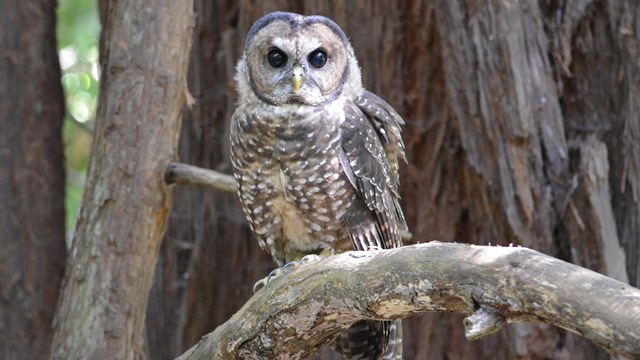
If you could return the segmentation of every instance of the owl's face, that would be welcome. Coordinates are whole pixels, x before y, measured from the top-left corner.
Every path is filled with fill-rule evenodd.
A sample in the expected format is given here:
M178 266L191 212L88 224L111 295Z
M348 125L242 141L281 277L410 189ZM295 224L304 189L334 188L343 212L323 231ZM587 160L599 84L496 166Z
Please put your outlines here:
M249 85L252 91L261 101L274 105L291 104L320 105L331 101L342 95L353 95L362 89L359 69L351 46L342 30L330 19L320 16L303 16L291 13L275 12L267 15L257 21L251 28L247 36L243 56L238 65L237 79L239 83L241 98L243 85Z

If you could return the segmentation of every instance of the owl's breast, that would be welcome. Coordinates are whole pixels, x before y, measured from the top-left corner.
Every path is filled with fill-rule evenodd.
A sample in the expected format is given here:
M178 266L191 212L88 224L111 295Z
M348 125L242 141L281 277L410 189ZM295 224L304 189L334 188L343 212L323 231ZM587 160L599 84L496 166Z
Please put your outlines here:
M234 160L234 169L240 185L240 195L244 210L261 245L280 263L287 262L308 254L337 249L343 251L352 247L345 231L343 218L355 198L355 192L341 169L339 157L341 135L339 126L325 122L318 118L290 119L271 119L269 132L247 136L241 136L239 141L245 143L232 151L232 157L241 157L243 160Z

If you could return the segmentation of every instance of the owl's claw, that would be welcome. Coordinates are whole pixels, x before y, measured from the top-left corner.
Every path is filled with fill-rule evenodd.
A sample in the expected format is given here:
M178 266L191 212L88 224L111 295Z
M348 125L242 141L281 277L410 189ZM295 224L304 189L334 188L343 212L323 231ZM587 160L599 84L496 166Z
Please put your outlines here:
M253 291L255 294L256 292L264 287L266 287L270 280L271 276L271 274L268 276L259 280L255 283L254 282Z
M300 260L300 265L305 265L314 262L316 262L323 259L325 257L318 255L314 254L310 254L305 256Z
M317 255L312 254L304 256L300 261L293 261L286 264L283 267L275 269L270 272L268 276L264 278L259 280L254 284L253 289L254 293L266 286L272 281L276 278L291 272L297 269L301 266L307 265L307 264L321 260L324 257Z
M254 293L263 287L265 287L274 279L285 273L291 271L286 269L286 267L290 264L286 264L283 267L275 269L270 272L268 276L260 280L254 284Z

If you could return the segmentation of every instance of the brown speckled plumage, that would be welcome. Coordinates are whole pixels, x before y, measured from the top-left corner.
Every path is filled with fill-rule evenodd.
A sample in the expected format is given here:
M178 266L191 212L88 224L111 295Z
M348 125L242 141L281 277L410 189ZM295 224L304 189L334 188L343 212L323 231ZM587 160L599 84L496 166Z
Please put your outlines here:
M238 85L239 99L231 130L232 162L243 209L260 244L281 265L312 253L325 255L354 249L391 248L402 245L399 233L406 225L398 200L398 162L405 157L400 135L401 117L384 100L362 88L359 69L350 44L341 29L329 19L317 16L309 17L286 13L272 13L257 21L248 34L244 55L238 63L236 81ZM396 322L362 321L338 336L334 347L347 359L401 358L401 331L393 339L398 342L388 349L389 333L396 335ZM279 67L270 66L266 54L275 48L285 53L287 62ZM326 51L327 63L319 68L310 65L309 53L319 49ZM296 71L302 75L302 85L297 93L291 85L291 78Z

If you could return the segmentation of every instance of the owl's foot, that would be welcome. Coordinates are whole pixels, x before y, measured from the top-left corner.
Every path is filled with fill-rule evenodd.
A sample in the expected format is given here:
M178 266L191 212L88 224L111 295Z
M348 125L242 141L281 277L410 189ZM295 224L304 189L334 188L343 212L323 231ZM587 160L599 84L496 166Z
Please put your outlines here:
M305 256L298 261L293 261L286 264L283 267L272 270L268 276L260 280L255 283L253 289L254 293L262 288L267 286L270 282L279 277L295 270L304 265L321 260L323 257L315 254L311 254Z

